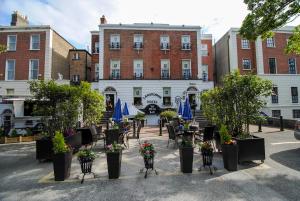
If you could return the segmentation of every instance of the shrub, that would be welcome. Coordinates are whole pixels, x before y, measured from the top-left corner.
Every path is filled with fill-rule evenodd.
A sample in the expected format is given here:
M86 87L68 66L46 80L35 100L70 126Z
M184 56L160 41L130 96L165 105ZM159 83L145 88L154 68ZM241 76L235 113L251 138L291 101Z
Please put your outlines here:
M11 133L11 137L18 137L19 136L16 129L13 129Z
M70 151L69 147L66 144L64 140L64 137L62 133L58 131L57 132L56 130L55 135L52 141L53 141L53 150L55 154L64 153Z
M107 153L112 153L121 152L119 151L123 150L123 148L121 144L117 144L115 141L113 144L107 145L106 150Z
M92 160L92 161L96 158L96 154L91 150L87 149L83 150L82 150L78 152L77 156L79 161L87 159L88 160Z
M145 114L143 113L138 112L138 113L139 114L135 115L135 119L140 120L144 120L145 118Z
M231 136L228 131L227 127L223 124L222 124L219 131L221 139L221 144L232 144L233 142Z
M170 121L171 120L178 115L177 114L175 111L169 110L165 110L167 111L164 111L160 113L160 117L162 117L166 118Z

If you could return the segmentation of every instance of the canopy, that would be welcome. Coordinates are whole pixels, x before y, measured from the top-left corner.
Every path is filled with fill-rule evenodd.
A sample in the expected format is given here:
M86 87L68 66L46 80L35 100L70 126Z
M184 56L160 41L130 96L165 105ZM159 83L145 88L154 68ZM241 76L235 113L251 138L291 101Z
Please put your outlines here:
M115 106L114 111L112 118L114 121L118 123L122 121L122 117L121 102L119 98Z
M128 106L127 108L127 104L125 101L125 104L123 108L123 114L124 116L128 116L129 115Z
M183 111L182 106L182 102L180 100L179 108L178 109L178 113L177 111L178 115L181 115L182 117Z
M187 97L185 101L183 111L182 118L185 120L192 120L192 114L190 105L188 97Z

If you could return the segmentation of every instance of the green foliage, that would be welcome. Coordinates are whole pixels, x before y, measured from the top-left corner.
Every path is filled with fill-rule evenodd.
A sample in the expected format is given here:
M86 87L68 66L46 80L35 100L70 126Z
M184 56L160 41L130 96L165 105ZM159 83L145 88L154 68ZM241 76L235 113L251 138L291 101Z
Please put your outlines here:
M82 108L83 117L84 123L87 127L93 123L98 123L101 119L104 108L104 99L102 95L91 89L91 84L82 81L80 86L76 86L65 84L58 84L52 80L50 81L30 81L30 90L36 100L36 104L34 108L34 113L37 115L44 116L43 120L48 132L52 135L58 130L62 132L69 128L74 128L79 118L80 114L80 108Z
M290 53L294 53L299 55L300 53L300 25L296 26L293 32L293 35L288 39L288 43L285 49L285 53L289 54Z
M175 111L171 110L166 110L160 113L160 117L162 117L166 118L170 121L171 120L178 115L177 114Z
M263 40L264 39L271 36L274 29L279 28L283 26L292 21L299 16L300 10L300 2L297 0L288 0L284 1L280 0L244 0L245 5L246 3L250 12L245 18L243 22L242 26L240 30L240 34L244 37L251 40L255 40L258 36L262 36ZM299 30L294 33L294 37L291 37L286 49L286 52L299 54Z
M84 123L86 126L90 126L92 124L99 123L105 110L105 105L104 96L103 96L96 91L91 89L91 84L87 82L81 82L80 86L81 94L81 98L83 106L83 117Z
M0 54L6 52L6 48L7 49L5 45L0 44Z
M153 144L146 141L144 143L140 145L139 153L140 151L140 153L143 157L148 159L153 158L156 152L155 152Z
M119 151L123 150L123 146L120 144L115 143L117 142L113 142L113 144L107 145L106 150L107 153L112 153L121 152Z
M230 143L232 140L231 136L228 131L227 127L223 124L222 124L219 131L221 139L221 144L230 144Z
M236 71L225 77L223 81L224 86L220 88L215 88L206 92L204 92L201 96L202 107L204 115L211 121L218 125L225 124L231 134L235 136L239 134L244 133L249 134L249 124L254 123L261 119L260 111L262 107L266 104L265 98L271 95L272 91L272 82L268 80L265 80L255 75L250 74L246 75L241 75Z
M66 145L63 134L59 131L56 131L55 134L54 138L52 139L53 143L53 150L55 154L64 153L68 152L69 151L70 151L69 147Z
M13 129L11 133L11 137L18 137L20 135L18 134L16 129Z
M2 127L0 127L0 137L4 136L4 128Z
M85 150L80 150L77 154L78 160L85 160L83 159L91 160L93 161L96 157L95 151L94 153L92 150L88 149L83 149Z
M33 134L31 129L30 128L26 128L26 135L28 136L32 136Z
M193 147L193 143L191 139L188 137L183 137L182 141L181 142L181 147Z
M145 114L143 113L138 112L138 113L139 114L135 115L135 119L140 120L144 120L145 118Z

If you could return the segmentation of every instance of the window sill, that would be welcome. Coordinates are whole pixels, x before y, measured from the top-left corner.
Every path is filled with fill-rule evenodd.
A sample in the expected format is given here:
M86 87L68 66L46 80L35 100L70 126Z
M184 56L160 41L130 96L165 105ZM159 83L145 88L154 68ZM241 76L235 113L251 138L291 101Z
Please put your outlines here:
M160 49L163 51L169 51L171 49Z
M16 52L16 50L6 50L6 52Z
M93 54L99 54L99 52L93 52Z
M250 50L252 48L240 48L243 50Z
M110 48L110 50L120 50L122 48Z
M249 68L251 69L244 69L243 67L243 70L247 71L251 71L253 69Z
M265 46L268 48L277 48L275 46L273 47Z
M183 51L191 51L191 49L180 49Z
M28 49L31 51L39 51L41 49Z

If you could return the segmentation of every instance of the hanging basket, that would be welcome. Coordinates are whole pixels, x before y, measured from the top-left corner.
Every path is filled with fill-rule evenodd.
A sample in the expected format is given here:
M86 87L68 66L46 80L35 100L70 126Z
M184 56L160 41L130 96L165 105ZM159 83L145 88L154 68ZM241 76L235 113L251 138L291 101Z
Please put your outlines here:
M210 150L204 149L206 150L201 150L203 162L203 166L211 166L212 164L213 156L213 152L214 151Z
M146 170L147 169L153 169L154 163L154 156L150 158L148 158L144 157L144 162Z
M83 174L90 174L92 171L93 159L87 158L82 158L78 159L80 163L81 167L81 170Z

